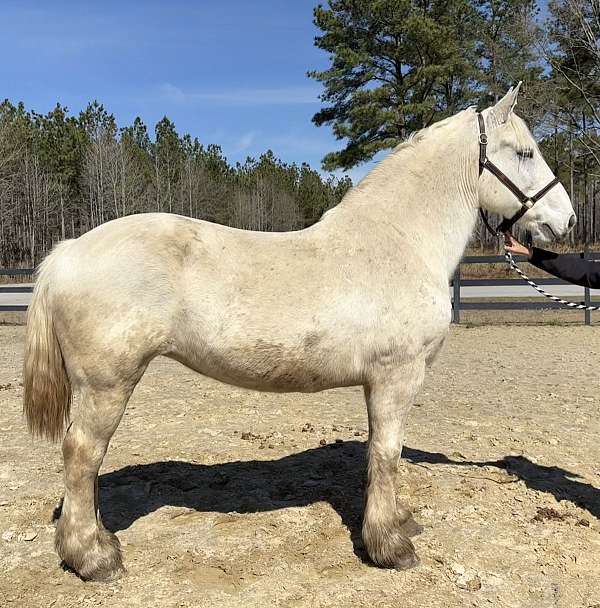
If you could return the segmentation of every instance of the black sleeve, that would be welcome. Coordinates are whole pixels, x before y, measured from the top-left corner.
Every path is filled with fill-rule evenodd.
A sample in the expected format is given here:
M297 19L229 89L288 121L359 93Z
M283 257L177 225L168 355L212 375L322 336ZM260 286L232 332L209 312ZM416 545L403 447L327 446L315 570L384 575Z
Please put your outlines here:
M573 284L591 288L600 288L600 263L582 259L578 254L559 254L541 249L537 248L533 248L533 253L528 262L543 270Z

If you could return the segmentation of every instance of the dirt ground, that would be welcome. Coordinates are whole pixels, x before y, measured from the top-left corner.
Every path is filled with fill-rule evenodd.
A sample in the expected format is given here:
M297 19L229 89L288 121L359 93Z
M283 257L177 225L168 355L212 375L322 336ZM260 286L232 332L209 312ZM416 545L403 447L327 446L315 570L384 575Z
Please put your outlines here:
M309 395L260 394L216 383L167 360L156 360L137 388L101 470L101 506L106 526L120 537L128 573L115 583L86 583L61 568L53 547L52 514L62 494L62 464L59 447L29 438L22 419L20 374L24 327L0 326L0 607L228 607L241 606L322 607L529 607L600 608L600 424L598 414L598 361L600 354L600 328L579 326L522 326L452 327L451 337L412 410L397 488L399 496L410 505L425 531L414 539L422 564L407 572L381 570L369 564L359 537L367 423L361 388L350 388Z

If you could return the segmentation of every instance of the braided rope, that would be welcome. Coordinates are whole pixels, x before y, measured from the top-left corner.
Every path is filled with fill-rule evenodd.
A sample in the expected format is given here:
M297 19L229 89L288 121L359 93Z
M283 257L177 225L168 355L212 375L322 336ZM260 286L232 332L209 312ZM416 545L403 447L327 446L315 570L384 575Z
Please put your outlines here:
M565 300L546 292L528 277L515 263L510 252L506 252L504 256L507 262L512 269L518 273L521 278L542 295L551 300L569 308L579 310L595 311L600 310L600 306L588 306L583 303L577 303Z

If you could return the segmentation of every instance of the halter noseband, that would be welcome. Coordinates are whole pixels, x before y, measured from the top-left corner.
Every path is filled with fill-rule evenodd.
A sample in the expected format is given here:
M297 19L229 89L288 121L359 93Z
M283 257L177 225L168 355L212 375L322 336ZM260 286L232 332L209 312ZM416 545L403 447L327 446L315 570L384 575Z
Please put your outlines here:
M532 196L528 196L521 191L511 179L507 176L487 157L486 150L488 142L488 138L485 129L485 125L483 117L481 113L477 113L479 129L479 175L481 176L485 168L489 171L516 196L521 205L521 209L511 218L505 218L494 231L489 224L486 217L480 207L480 212L486 226L490 232L497 235L505 232L509 232L514 224L520 219L544 196L556 185L560 182L557 176L544 187Z

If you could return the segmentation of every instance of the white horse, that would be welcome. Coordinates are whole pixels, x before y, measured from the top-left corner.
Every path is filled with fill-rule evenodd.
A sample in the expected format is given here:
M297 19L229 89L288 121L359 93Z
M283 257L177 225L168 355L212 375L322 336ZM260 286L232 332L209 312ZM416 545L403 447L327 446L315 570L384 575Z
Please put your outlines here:
M158 355L168 356L203 374L233 385L264 391L314 391L343 386L364 385L369 419L368 474L363 524L363 541L372 560L383 567L406 568L418 562L409 536L416 528L408 509L395 500L394 484L408 408L423 382L426 365L434 359L448 332L451 313L448 283L473 230L480 206L510 218L522 207L513 193L490 172L479 173L480 138L476 111L472 107L421 132L399 146L314 226L292 233L262 233L239 230L170 214L141 214L109 222L72 241L61 243L41 265L29 313L24 370L24 409L31 432L54 439L62 437L65 422L69 424L63 443L65 495L56 531L56 548L61 558L85 579L107 579L123 570L119 541L101 524L97 494L97 474L111 438L120 421L129 398L150 361ZM489 141L486 154L523 192L537 191L554 178L522 120L512 113L518 90L511 90L498 104L482 112ZM556 185L519 221L541 238L566 234L576 218L564 187ZM70 419L71 390L80 390L81 403Z

